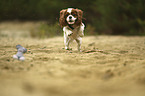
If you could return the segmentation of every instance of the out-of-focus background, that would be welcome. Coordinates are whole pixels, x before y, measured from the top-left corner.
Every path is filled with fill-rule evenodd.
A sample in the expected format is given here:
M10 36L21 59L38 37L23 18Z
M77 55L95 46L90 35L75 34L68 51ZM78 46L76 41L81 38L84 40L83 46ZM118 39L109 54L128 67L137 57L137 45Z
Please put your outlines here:
M145 0L0 0L0 96L145 96L145 23ZM63 35L62 29L59 25L59 11L69 7L78 8L84 11L84 22L86 26L85 31L85 35L82 39L82 43L81 48L82 52L78 52L76 42L72 42L70 46L73 50L64 50ZM27 48L27 52L24 54L25 60L21 61L13 59L13 55L17 53L16 45L21 44L23 47Z
M40 31L46 34L46 36L51 33L54 33L51 35L60 35L59 31L60 31L59 26L58 28L59 11L66 8L70 7L82 9L84 12L84 17L87 20L83 21L86 25L86 34L91 35L97 34L126 35L145 35L145 0L1 0L0 3L0 21L14 20L25 21L44 21L48 23L46 24L42 24L39 29ZM34 35L40 34L41 33L35 32L30 32ZM54 32L49 31L52 30L55 29ZM49 29L48 33L46 30L48 30Z

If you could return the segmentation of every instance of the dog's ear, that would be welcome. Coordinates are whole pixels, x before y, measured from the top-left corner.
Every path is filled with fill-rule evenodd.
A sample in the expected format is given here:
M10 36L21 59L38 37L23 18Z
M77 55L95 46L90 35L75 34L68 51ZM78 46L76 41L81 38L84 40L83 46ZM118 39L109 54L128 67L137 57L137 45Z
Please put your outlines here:
M60 15L59 22L61 27L63 27L67 25L65 18L65 15L66 9L64 9L60 11Z
M79 9L76 9L78 15L78 19L76 23L78 25L80 25L82 22L83 15L83 11Z

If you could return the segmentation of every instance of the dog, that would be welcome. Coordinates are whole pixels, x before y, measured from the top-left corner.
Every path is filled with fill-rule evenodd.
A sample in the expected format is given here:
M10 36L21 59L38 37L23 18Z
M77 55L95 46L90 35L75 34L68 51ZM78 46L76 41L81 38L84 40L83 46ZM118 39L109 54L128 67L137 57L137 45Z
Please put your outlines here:
M67 50L71 50L70 46L69 48L70 42L72 42L73 40L77 40L76 41L78 45L77 49L79 50L77 51L81 51L81 48L82 38L84 35L84 30L85 26L82 22L83 15L83 11L79 9L69 8L68 9L64 9L60 11L60 16L59 21L60 25L63 29L64 35L64 39L65 49Z

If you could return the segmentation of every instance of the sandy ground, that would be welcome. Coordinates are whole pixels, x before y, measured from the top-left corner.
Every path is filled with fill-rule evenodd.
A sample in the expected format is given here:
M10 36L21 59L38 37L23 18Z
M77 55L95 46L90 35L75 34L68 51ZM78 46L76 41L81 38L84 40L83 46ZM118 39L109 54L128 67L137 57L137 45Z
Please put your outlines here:
M5 22L0 24L0 96L145 96L145 37L134 36L85 36L83 39L82 48L83 52L77 52L76 44L74 41L70 46L74 49L70 51L64 50L63 40L63 36L44 39L38 39L30 38L29 33L29 28L38 24L30 22L19 23L17 22L13 23ZM25 55L26 61L21 61L15 60L11 57L17 52L15 45L20 44L29 50Z

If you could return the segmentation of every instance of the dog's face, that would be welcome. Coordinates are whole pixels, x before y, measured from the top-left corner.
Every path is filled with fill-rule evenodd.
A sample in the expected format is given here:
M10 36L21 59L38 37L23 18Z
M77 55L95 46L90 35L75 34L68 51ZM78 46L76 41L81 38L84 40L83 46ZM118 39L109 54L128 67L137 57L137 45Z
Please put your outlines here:
M80 9L69 8L67 9L61 10L60 12L60 16L59 21L61 26L63 27L68 25L69 23L71 25L76 24L80 25L82 21L82 19L83 11L79 10Z
M78 14L76 10L71 8L68 8L66 12L65 13L65 17L68 24L74 24L78 17Z

